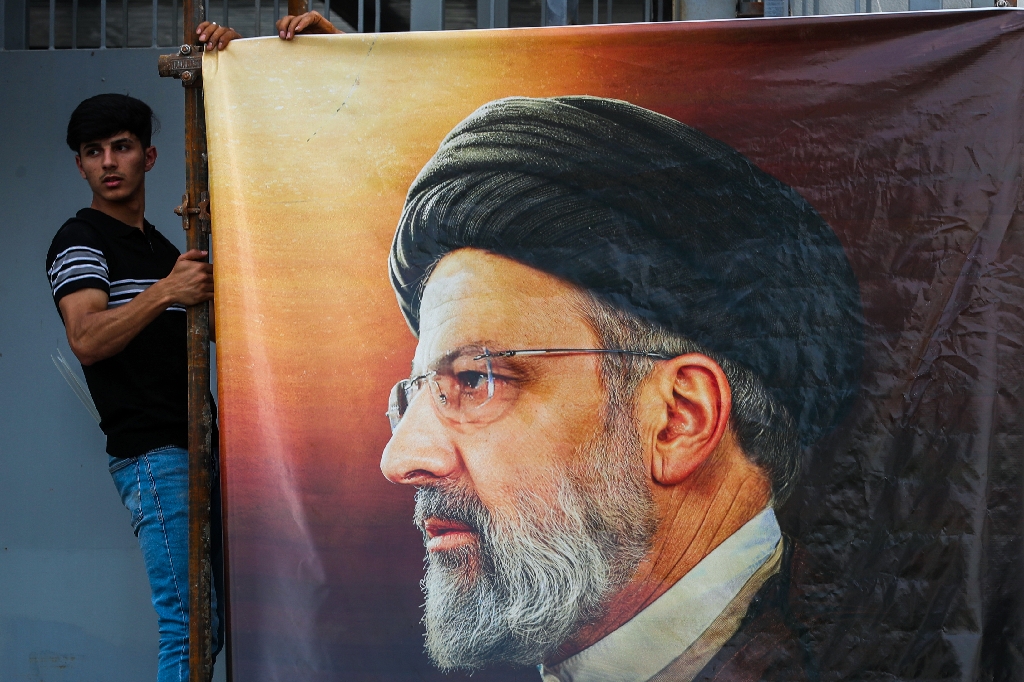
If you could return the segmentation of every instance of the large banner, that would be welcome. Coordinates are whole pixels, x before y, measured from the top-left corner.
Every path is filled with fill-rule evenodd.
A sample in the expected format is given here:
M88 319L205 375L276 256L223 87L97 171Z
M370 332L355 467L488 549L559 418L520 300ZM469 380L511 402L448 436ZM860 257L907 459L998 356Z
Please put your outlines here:
M1012 9L783 19L250 40L204 57L214 235L219 383L231 658L235 680L517 680L1022 680L1022 379L1024 234L1022 218L1024 15Z

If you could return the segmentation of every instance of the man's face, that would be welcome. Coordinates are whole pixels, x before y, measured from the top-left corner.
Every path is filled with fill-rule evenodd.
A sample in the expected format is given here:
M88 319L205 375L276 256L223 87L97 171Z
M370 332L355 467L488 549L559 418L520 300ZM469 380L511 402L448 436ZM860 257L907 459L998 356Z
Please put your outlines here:
M485 421L460 419L444 401L425 389L416 394L383 454L381 469L391 481L418 486L416 520L424 535L428 551L425 622L428 650L439 667L473 669L495 660L537 664L573 634L580 624L598 615L610 596L631 577L647 552L655 523L644 459L631 410L610 406L601 380L599 355L510 358L499 363L500 380L514 386L514 399ZM560 280L511 260L470 248L447 255L436 267L425 288L420 311L420 338L414 361L413 376L435 370L457 349L599 348L600 341L579 312L577 291Z
M132 133L124 131L107 138L83 143L76 158L76 164L83 178L86 179L94 195L108 202L121 203L137 198L143 190L145 174L153 167L156 159L156 147L144 147L138 137Z

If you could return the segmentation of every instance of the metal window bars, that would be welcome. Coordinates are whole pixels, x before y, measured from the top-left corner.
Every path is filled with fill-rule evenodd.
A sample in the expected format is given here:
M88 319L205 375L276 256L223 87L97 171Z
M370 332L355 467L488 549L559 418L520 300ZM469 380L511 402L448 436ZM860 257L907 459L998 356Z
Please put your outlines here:
M120 0L120 11L107 5L115 0L0 0L0 48L7 50L36 49L99 49L133 47L169 47L179 45L180 0ZM560 0L444 0L443 23L445 29L548 24L545 8ZM783 0L795 15L806 15L1016 5L1013 0ZM312 0L311 6L344 30L363 32L367 30L381 31L382 12L409 18L410 4L421 0ZM579 5L578 19L582 22L596 23L665 21L671 18L672 3L665 0L588 0L568 0ZM273 13L265 11L263 0L203 0L207 16L232 26L246 37L273 35L275 22L282 16L281 0L273 0ZM371 10L373 22L366 21ZM352 25L343 20L348 15Z
M153 48L174 47L180 45L181 3L177 0L93 0L0 0L0 27L0 48L7 51L30 49L72 49ZM205 0L207 15L223 25L231 25L245 37L274 35L276 21L283 15L280 0L274 0L272 17L260 0ZM347 26L336 11L340 1L314 0L311 7L343 27ZM378 5L381 0L362 0ZM380 27L378 17L374 29Z
M116 0L0 0L0 14L5 20L1 37L3 50L36 49L88 49L173 47L180 43L181 3L177 0L120 0L120 8L108 6ZM487 22L478 24L477 0L446 0L444 28L452 29L497 26L494 15L497 10L502 23L519 26L545 24L543 9L548 0L478 0L488 5ZM408 17L410 3L419 0L312 0L311 6L344 30L380 32L383 12ZM273 0L272 13L262 0L204 0L207 17L216 17L218 22L232 26L246 37L273 35L275 22L282 16L282 0ZM590 0L590 13L579 12L580 21L595 23L655 21L668 19L671 3L660 0ZM351 27L343 18L343 7L358 6Z

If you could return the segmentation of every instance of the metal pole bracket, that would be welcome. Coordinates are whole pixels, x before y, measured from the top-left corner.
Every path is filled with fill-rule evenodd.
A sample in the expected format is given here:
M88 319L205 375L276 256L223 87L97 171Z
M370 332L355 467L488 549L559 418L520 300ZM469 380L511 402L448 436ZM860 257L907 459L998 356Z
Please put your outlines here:
M211 217L209 211L209 200L207 192L201 192L199 196L199 201L196 206L191 206L188 193L182 195L182 204L174 209L174 213L181 217L183 230L188 231L190 228L190 216L195 216L198 221L200 230L204 233L210 233L210 223Z
M183 87L197 87L201 82L203 45L195 45L183 44L177 54L163 55L158 56L158 72L161 77L172 77L181 80Z

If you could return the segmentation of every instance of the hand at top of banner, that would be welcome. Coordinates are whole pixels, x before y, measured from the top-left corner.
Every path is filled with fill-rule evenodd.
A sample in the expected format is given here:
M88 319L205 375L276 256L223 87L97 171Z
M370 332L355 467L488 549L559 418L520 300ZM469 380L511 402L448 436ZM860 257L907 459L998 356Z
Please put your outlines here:
M317 11L311 11L300 15L288 15L283 17L278 21L276 26L279 32L279 37L284 40L292 40L296 34L332 34L343 33Z
M226 26L219 26L214 22L203 21L197 28L196 32L199 37L200 42L205 43L207 50L212 50L225 49L232 40L243 37L238 32L231 28Z

